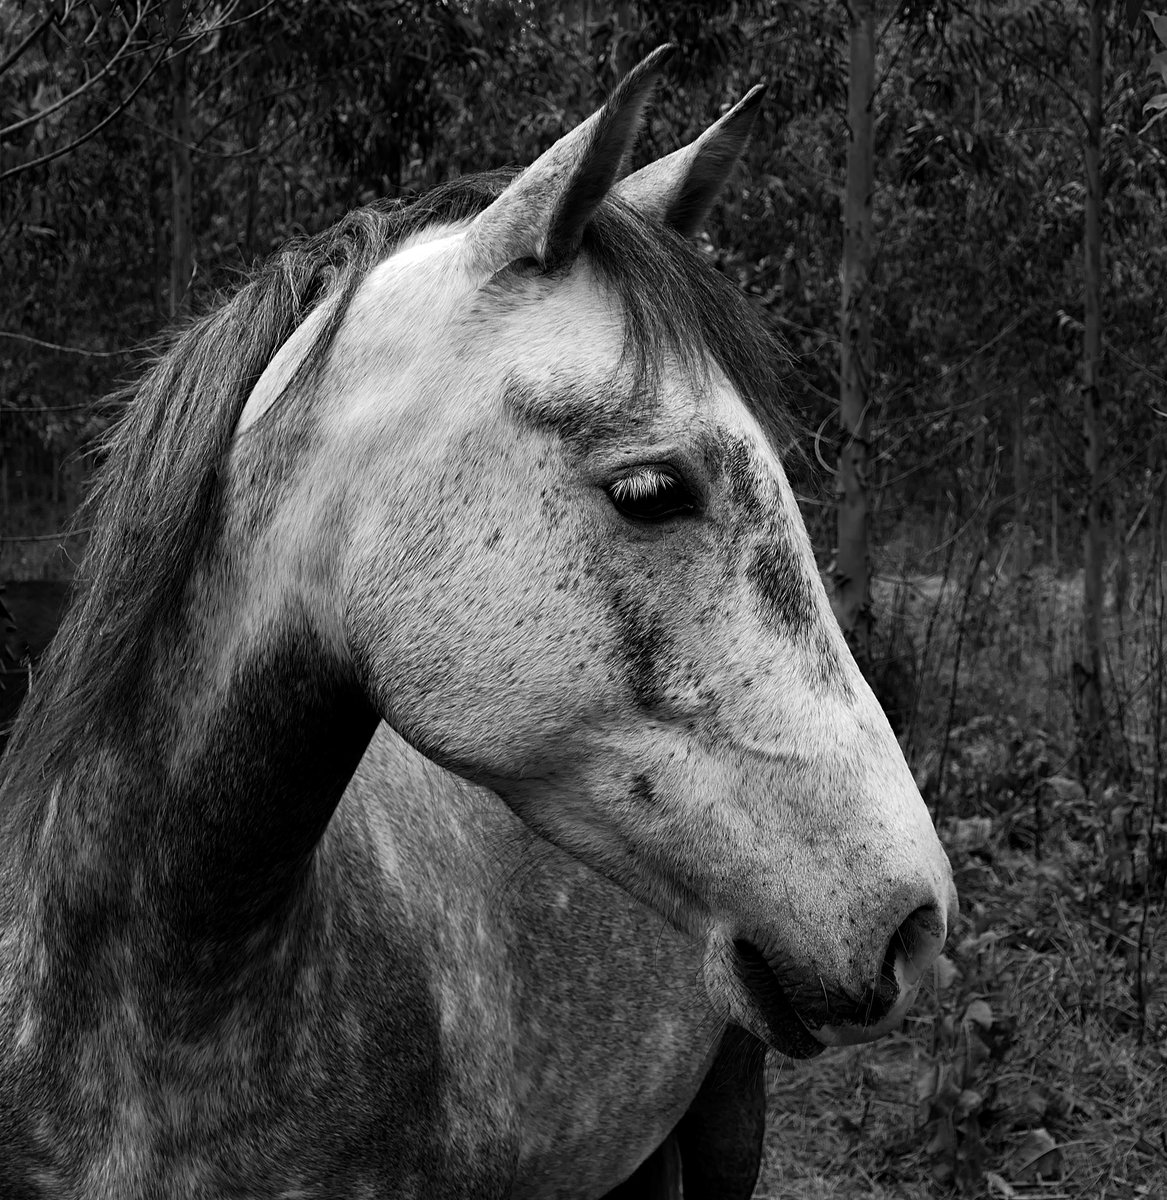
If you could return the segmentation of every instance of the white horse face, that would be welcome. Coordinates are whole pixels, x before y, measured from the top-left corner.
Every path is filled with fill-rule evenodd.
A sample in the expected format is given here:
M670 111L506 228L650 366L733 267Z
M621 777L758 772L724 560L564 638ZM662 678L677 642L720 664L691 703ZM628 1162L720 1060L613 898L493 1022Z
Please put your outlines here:
M637 346L625 294L591 258L584 238L624 155L618 125L638 86L635 74L606 108L549 151L476 219L428 229L370 273L347 313L321 381L324 452L299 481L298 509L329 534L344 610L334 638L382 715L424 755L501 795L531 826L708 943L707 986L741 1024L792 1055L877 1035L899 1021L943 940L956 902L948 863L892 732L835 625L796 504L775 451L725 370L718 345L706 356L679 337ZM693 213L693 189L707 197L706 157L727 164L719 128L732 130L736 109L698 143L629 180L621 197L647 217L683 228ZM261 412L274 390L261 381L249 408ZM618 206L602 219L648 229ZM688 253L657 232L659 254ZM668 307L678 296L640 297Z
M876 1034L900 1019L922 970L943 942L952 893L948 864L888 723L849 654L823 592L803 522L774 448L720 369L686 370L673 360L648 396L626 360L619 307L583 259L555 279L520 272L483 286L462 267L461 236L455 232L404 252L374 273L356 302L333 356L352 382L332 424L333 454L359 481L348 495L347 640L381 712L420 752L498 792L529 824L710 944L709 985L739 1021L791 1052L808 1053L822 1043Z

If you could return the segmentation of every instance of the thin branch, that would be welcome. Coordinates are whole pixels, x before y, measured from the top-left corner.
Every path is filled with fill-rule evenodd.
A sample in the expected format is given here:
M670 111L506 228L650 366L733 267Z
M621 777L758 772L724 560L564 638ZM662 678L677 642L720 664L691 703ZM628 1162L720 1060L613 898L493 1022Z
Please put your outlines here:
M988 341L969 352L965 357L955 364L943 367L935 376L891 394L883 401L887 406L932 387L961 370L979 355L1007 336L1039 309L1039 305L1035 303L1031 305L1005 327L992 336Z
M219 32L251 21L262 15L276 4L279 0L269 0L262 7L239 18L235 18L228 13L228 19L222 20L217 24L198 31L198 36L201 37L214 32ZM242 0L232 6L232 14L240 5ZM394 11L398 11L406 6L400 3ZM383 14L387 10L382 10Z
M84 411L93 410L97 402L92 402L70 405L37 407L33 406L10 406L0 402L0 413L13 413L31 415Z
M133 39L144 18L144 11L139 4L136 21L127 30L126 35L121 44L102 68L82 84L47 108L5 127L0 130L0 142L8 140L16 133L25 128L38 123L72 102L91 88L121 62L130 43Z
M58 344L24 334L0 329L0 337L26 342L44 348L60 352L68 353L97 358L112 358L121 357L133 353L133 350L107 351L95 351Z
M908 43L909 37L905 34L900 41L886 65L882 76L876 82L872 92L871 104L873 105L884 85L892 75L892 71ZM876 50L882 42L889 28L900 16L904 6L901 2L893 10L876 36Z
M50 541L71 538L91 532L93 527L83 527L75 529L62 531L56 533L36 535L0 535L0 543L30 543Z
M207 98L228 79L236 75L244 63L259 53L262 47L258 45L254 45L240 52L231 62L224 66L202 88L192 99L192 107L201 108L207 103L211 103Z
M1131 367L1143 373L1160 385L1167 388L1167 380L1143 364L1115 346L1109 338L1103 338L1103 344L1108 350L1124 361Z
M946 540L924 553L923 557L927 559L943 550L963 536L966 530L970 528L984 508L988 505L991 495L995 489L999 466L999 453L993 461L988 485L982 494L969 518Z
M53 22L56 15L50 10L49 14L0 64L0 76L10 69Z
M189 142L177 137L171 132L140 117L130 114L128 119L172 145L183 147L192 153L211 158L231 160L252 157L263 151L268 154L275 147L264 148L262 143L239 151L218 151L204 148L199 142Z
M89 141L116 118L133 100L145 84L155 73L165 57L164 49L125 99L121 102L101 121L84 134L63 146L37 158L0 172L0 181L4 180L54 160L68 153Z

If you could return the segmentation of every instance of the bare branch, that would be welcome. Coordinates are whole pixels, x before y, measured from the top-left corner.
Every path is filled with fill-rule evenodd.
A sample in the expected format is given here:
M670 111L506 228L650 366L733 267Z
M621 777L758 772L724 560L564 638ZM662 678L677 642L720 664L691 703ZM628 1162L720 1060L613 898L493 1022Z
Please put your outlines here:
M0 329L0 337L21 341L51 350L90 357L105 358L111 358L122 357L133 352L129 350L109 351L96 351L58 344L17 332Z
M92 401L78 404L55 406L17 406L0 403L0 413L7 413L30 414L36 415L67 412L86 411L94 410L97 402Z
M142 23L145 10L139 5L134 23L127 28L126 37L101 69L82 84L47 108L0 130L0 144L21 130L38 123L72 102L91 88L123 60L129 47Z
M55 18L51 9L49 15L37 26L26 37L0 64L0 76L8 71L27 51L32 45L52 24Z
M133 100L144 85L153 75L161 64L165 56L165 49L157 57L126 98L117 105L106 117L84 134L63 146L37 158L0 172L0 182L60 157L92 139L96 135L120 114Z
M63 530L55 533L36 535L0 535L0 543L31 543L51 541L76 537L91 532L92 527L83 527L70 530Z

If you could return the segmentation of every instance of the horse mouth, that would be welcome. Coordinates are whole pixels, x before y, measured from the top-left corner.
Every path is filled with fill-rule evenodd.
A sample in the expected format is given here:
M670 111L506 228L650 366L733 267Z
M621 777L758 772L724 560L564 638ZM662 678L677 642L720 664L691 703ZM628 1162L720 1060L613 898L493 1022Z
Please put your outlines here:
M737 976L755 1004L771 1035L773 1047L789 1057L799 1059L810 1058L822 1052L825 1047L810 1031L762 952L750 942L743 940L734 940L734 963Z

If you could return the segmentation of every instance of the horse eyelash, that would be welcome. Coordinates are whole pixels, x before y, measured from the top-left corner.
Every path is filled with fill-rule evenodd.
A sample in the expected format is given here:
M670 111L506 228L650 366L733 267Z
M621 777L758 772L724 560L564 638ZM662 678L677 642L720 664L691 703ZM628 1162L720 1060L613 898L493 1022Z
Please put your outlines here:
M655 494L669 485L672 481L672 477L660 469L649 467L644 467L631 474L615 480L611 486L610 492L614 500L625 502L643 499Z

